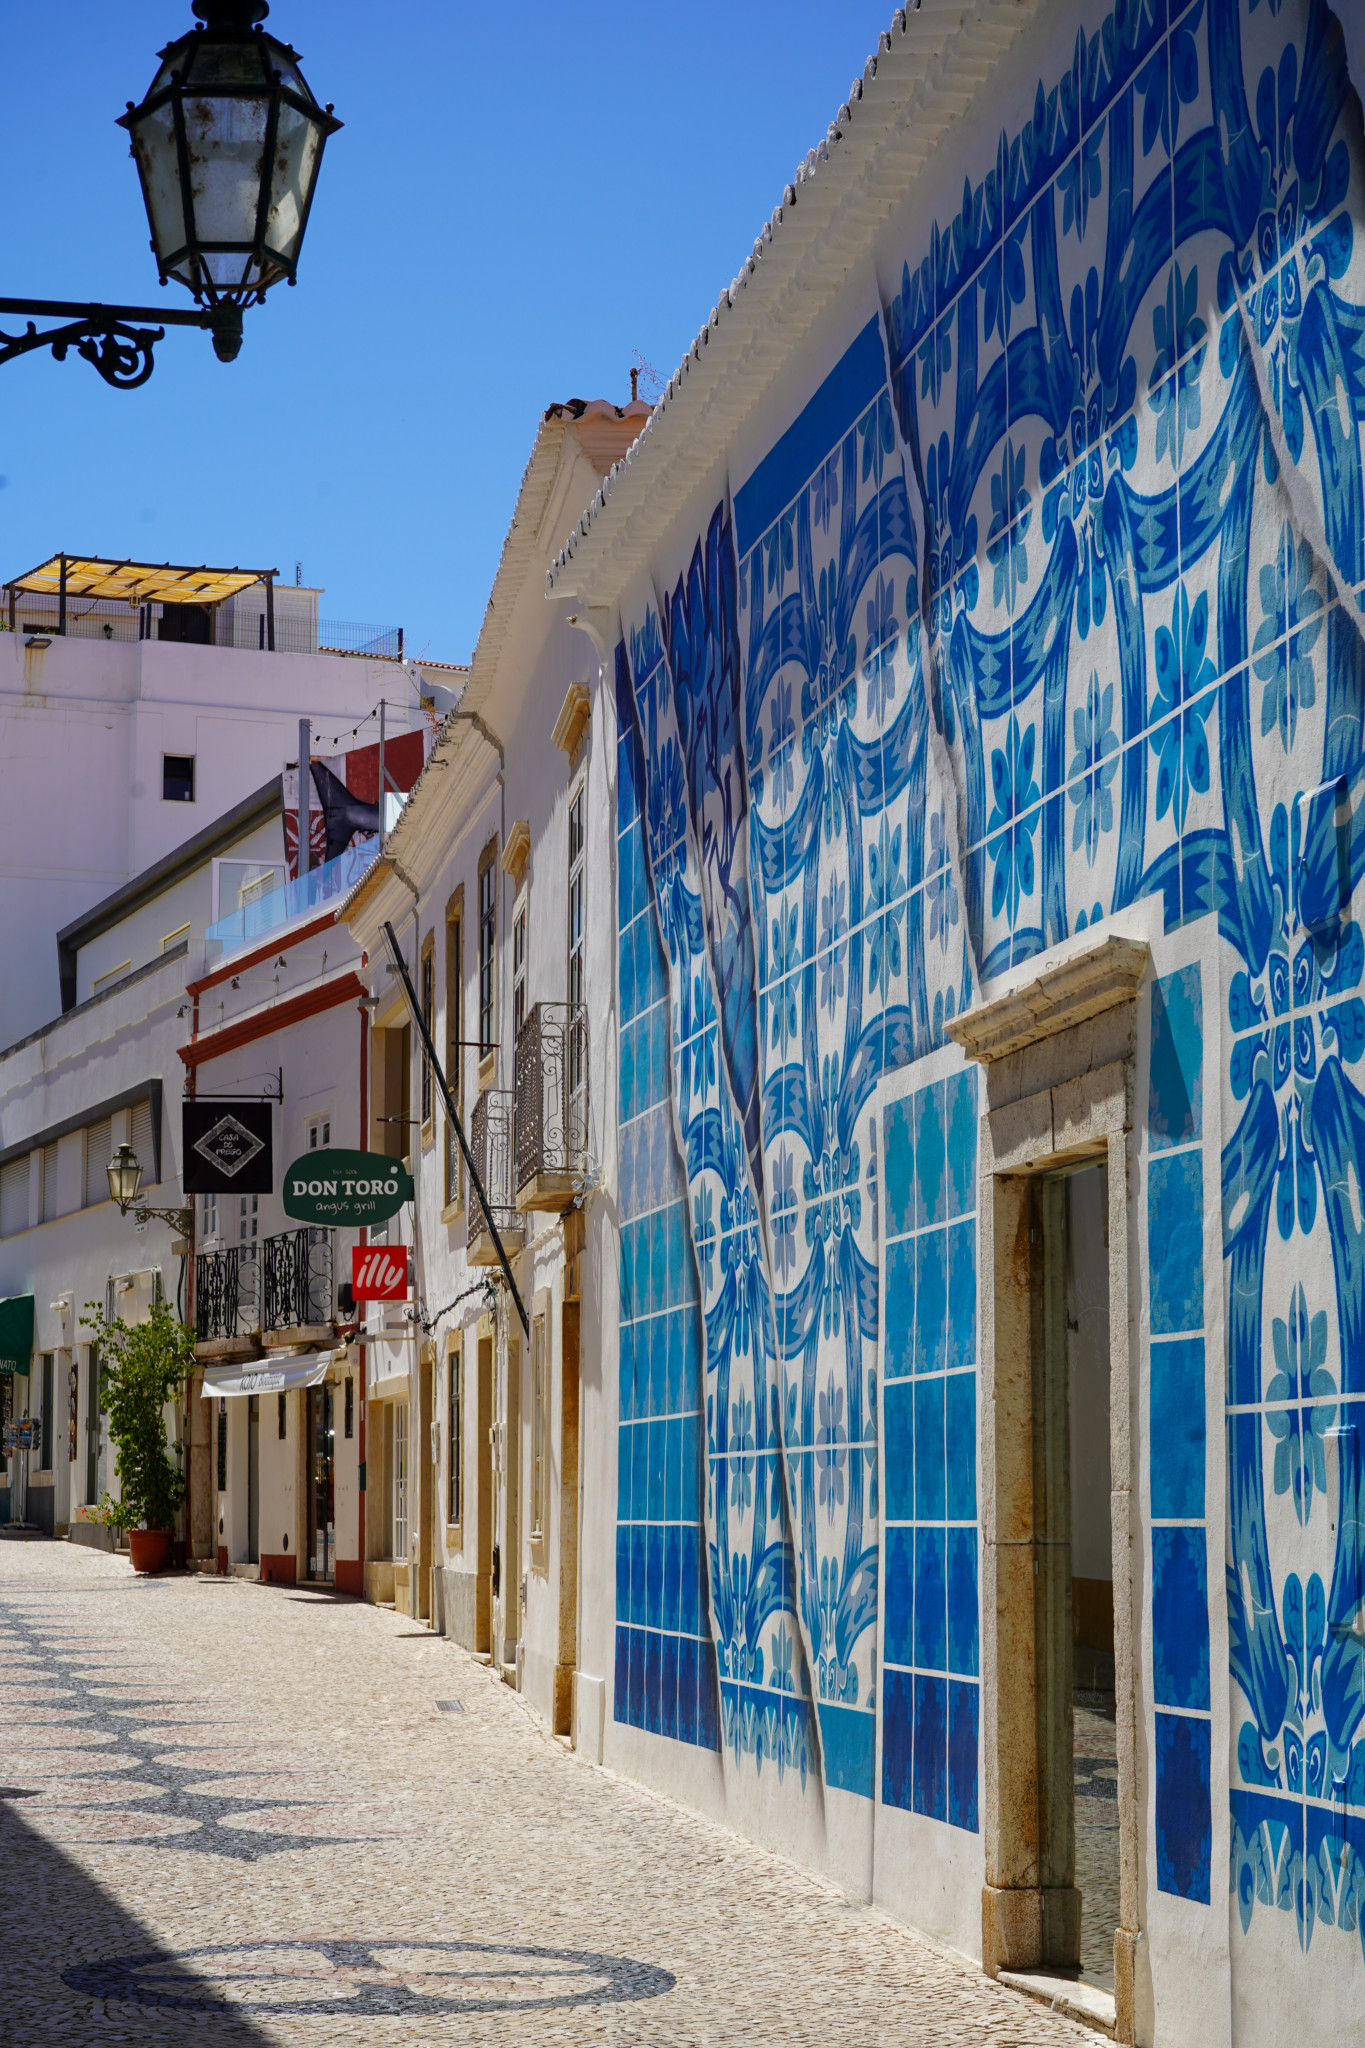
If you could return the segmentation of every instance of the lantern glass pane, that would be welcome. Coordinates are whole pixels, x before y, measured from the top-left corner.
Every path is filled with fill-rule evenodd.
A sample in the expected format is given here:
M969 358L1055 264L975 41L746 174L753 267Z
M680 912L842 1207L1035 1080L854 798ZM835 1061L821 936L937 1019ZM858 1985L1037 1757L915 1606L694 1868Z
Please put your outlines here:
M254 242L263 168L263 156L269 104L266 98L232 98L196 94L186 97L184 111L196 235L201 243L234 243L249 247Z
M186 71L186 88L211 88L216 85L260 87L268 83L261 44L258 39L248 43L234 42L218 42L200 38L195 42Z
M142 116L131 129L132 148L140 171L155 251L162 265L169 268L169 259L186 245L186 235L172 107L170 103Z
M310 197L317 171L322 139L318 123L283 101L280 106L271 181L271 201L265 236L268 247L292 265L297 259Z

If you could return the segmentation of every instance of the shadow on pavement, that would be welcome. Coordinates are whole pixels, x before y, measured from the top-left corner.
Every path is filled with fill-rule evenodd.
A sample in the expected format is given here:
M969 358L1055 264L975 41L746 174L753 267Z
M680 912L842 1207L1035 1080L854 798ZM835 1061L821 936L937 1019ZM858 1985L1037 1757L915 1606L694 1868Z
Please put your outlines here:
M140 2000L123 2008L105 2005L133 1963L165 1984L175 1980L187 2002L207 1979L157 1942L144 1925L68 1855L29 1826L12 1803L14 1791L0 1791L0 1895L5 1901L5 1933L0 1945L0 2034L7 2048L92 2048L115 2037L217 2048L266 2048L268 2037L247 2018L218 2002L196 2010L159 2011Z

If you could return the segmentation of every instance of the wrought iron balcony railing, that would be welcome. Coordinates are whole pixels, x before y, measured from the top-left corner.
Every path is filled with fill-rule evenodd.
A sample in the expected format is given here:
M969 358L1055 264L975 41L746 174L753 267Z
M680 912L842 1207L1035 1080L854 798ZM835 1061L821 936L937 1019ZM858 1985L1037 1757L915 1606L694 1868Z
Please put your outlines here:
M255 1243L197 1255L195 1263L196 1340L201 1343L254 1335L261 1330L262 1272L259 1243Z
M470 1121L470 1146L487 1198L487 1210L470 1179L467 1258L471 1264L496 1264L497 1256L489 1229L490 1216L505 1244L520 1243L524 1233L523 1219L515 1201L513 1186L514 1150L514 1098L511 1091L486 1089L476 1098Z
M516 1038L515 1062L517 1199L521 1209L568 1209L581 1196L589 1165L587 1009L585 1004L540 1002L533 1007Z
M262 1240L263 1294L263 1328L269 1331L330 1324L334 1317L333 1258L333 1232L326 1227L304 1226Z

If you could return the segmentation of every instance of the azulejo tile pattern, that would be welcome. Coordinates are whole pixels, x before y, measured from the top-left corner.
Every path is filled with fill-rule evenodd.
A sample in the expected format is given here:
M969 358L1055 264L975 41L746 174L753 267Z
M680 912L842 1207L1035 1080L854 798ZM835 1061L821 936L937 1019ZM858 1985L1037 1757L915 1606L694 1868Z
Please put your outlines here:
M890 1565L919 1587L920 1517L898 1514L910 1439L920 1396L897 1396L878 1447L876 1373L890 1341L878 1291L879 1088L932 1052L982 981L1148 898L1191 969L1157 955L1142 1206L1164 1224L1148 1241L1151 1581L1158 1884L1190 1902L1215 1896L1210 1812L1229 1773L1237 1922L1251 1941L1264 1911L1291 1915L1305 1951L1322 1924L1365 1938L1364 1513L1359 1435L1365 1398L1365 1158L1362 717L1365 706L1365 249L1359 235L1365 153L1337 18L1323 0L1129 0L1086 21L1063 68L1019 97L1019 120L962 172L962 204L884 277L885 297L820 384L791 394L790 424L715 510L684 578L626 607L623 714L639 714L653 900L669 959L672 1080L706 1320L712 1617L722 1665L753 1674L756 1639L714 1596L766 1556L763 1597L793 1642L793 1700L810 1690L829 1779L872 1792L871 1750L852 1725L893 1671L926 1678L969 1684L892 1595ZM1209 1288L1201 1220L1220 1194L1227 1359L1228 1617L1234 1726L1230 1756L1215 1756L1207 1509ZM888 1589L877 1593L878 1521L888 1510ZM752 1459L753 1485L731 1486L734 1458Z
M1208 1569L1205 1511L1205 1392L1202 1137L1202 984L1198 962L1157 980L1152 990L1148 1106L1148 1270L1151 1338L1149 1380L1150 1507L1152 1522L1153 1699L1156 1708L1155 1791L1158 1888L1206 1904L1210 1902L1212 1838ZM1169 1224L1175 1214L1184 1220L1179 1230Z
M614 1711L615 1719L660 1735L715 1749L720 1741L715 1658L708 1625L702 1528L701 1312L686 1221L687 1187L675 1139L670 1087L666 970L650 905L639 801L639 741L630 721L622 719L618 747L618 952L620 997L619 1134L622 1254L620 1290L618 1473Z
M881 1794L883 1801L974 1832L978 1829L980 1697L977 1430L976 1076L970 1069L909 1091L888 1103L883 1122L885 1211L885 1339L882 1352L885 1544Z

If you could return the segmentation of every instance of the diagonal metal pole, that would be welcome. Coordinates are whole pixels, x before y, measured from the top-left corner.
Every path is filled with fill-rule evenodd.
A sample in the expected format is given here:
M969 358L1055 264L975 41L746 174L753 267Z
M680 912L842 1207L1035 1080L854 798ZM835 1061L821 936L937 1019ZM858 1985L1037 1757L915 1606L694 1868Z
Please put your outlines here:
M528 1341L531 1333L528 1314L519 1292L503 1242L493 1217L492 1210L447 1081L437 1056L391 922L386 920L383 927L396 972L400 976L413 1020L451 1122L458 1138L463 1156L482 1209L523 1329Z

